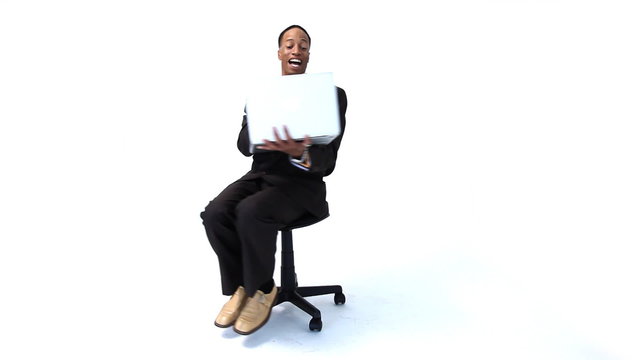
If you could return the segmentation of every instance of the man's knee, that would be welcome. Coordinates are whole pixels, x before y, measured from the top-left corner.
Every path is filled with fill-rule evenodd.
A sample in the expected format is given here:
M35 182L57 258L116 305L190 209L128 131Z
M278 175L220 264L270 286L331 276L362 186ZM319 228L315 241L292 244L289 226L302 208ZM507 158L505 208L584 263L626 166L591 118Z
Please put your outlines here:
M201 218L205 224L212 223L218 223L223 221L233 214L234 210L230 205L216 199L211 201L200 214Z

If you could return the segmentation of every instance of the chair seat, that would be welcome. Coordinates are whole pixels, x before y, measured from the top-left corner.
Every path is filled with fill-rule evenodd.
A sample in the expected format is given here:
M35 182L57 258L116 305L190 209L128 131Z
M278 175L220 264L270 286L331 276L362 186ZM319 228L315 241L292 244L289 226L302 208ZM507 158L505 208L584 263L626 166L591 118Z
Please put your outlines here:
M301 228L315 224L329 217L330 214L328 212L323 214L319 217L308 215L301 218L292 223L287 225L280 230L282 231L290 231L299 228Z

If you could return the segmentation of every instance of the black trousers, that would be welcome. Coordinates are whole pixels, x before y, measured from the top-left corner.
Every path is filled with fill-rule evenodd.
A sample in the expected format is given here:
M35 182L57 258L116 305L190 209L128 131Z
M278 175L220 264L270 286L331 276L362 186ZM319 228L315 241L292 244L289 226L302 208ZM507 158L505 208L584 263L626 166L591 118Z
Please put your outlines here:
M248 295L252 296L260 286L272 281L275 267L275 254L277 247L278 230L307 214L306 210L275 187L259 178L250 180L240 180L231 184L207 205L201 216L208 239L219 260L222 290L223 295L232 295L239 286L244 286Z

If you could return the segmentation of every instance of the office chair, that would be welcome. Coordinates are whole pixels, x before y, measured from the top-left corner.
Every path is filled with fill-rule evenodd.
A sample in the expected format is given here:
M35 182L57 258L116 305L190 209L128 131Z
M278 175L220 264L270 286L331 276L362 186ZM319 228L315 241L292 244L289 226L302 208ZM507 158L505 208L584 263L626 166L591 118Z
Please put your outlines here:
M288 301L307 313L312 317L309 323L309 329L313 331L321 331L322 327L321 312L313 305L304 298L305 297L330 294L334 293L334 301L336 305L344 304L346 300L345 296L340 285L318 286L309 286L299 287L295 271L292 238L292 230L308 226L316 223L328 217L328 213L322 217L310 217L304 218L280 230L282 242L281 257L281 284L275 305Z

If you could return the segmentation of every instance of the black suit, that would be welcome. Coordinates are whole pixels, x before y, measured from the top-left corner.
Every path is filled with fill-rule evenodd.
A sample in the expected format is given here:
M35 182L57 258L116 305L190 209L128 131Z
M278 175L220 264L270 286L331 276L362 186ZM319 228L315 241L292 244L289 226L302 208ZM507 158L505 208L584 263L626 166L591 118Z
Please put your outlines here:
M243 285L250 296L262 285L272 280L274 271L277 234L279 229L306 215L321 216L329 212L326 200L326 188L323 177L332 173L335 167L338 152L346 124L345 117L347 105L346 93L341 88L337 88L341 129L341 134L328 145L313 145L308 148L312 166L306 171L291 164L289 154L273 151L251 154L246 115L244 116L237 144L240 151L246 156L253 156L253 163L250 171L221 192L219 196L213 199L201 214L208 238L219 259L221 273L223 294L231 296L238 286Z

